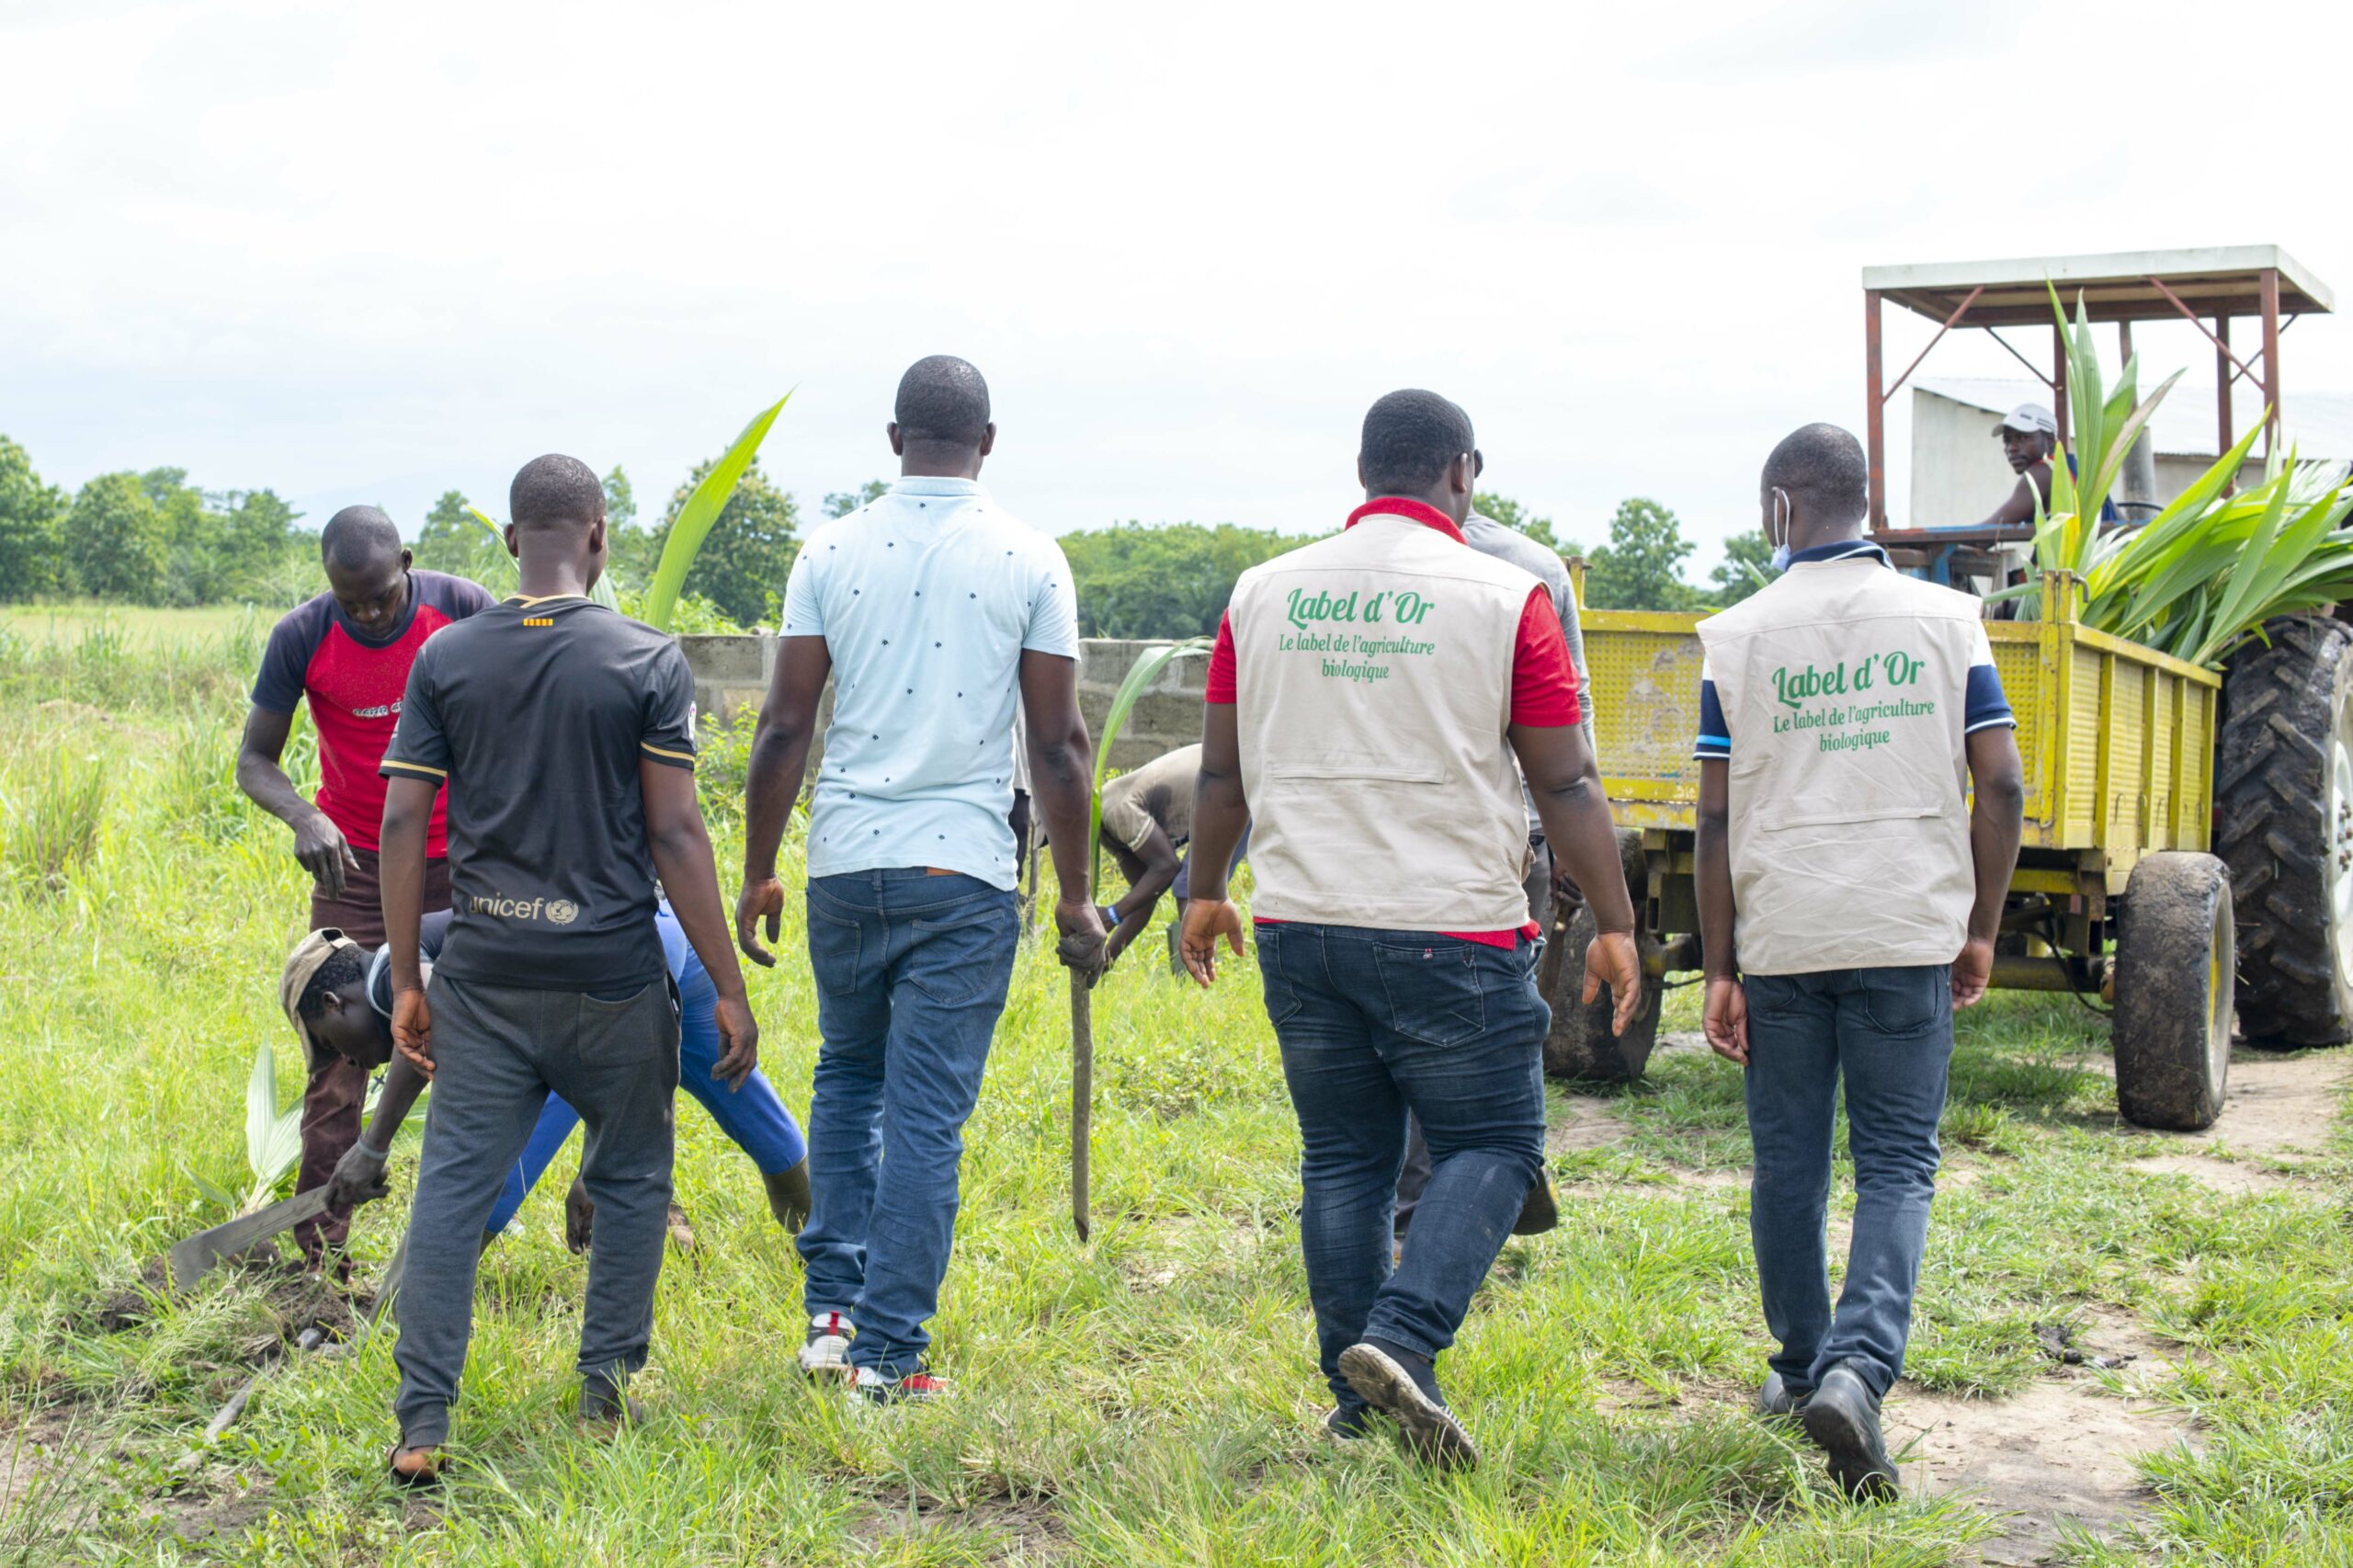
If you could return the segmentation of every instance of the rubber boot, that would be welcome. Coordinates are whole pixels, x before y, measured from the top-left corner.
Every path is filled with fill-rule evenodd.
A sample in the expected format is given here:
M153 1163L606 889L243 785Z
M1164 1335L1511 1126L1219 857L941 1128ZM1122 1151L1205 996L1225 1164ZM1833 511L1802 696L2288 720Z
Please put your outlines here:
M762 1175L774 1219L790 1234L797 1235L803 1228L811 1212L812 1194L807 1160L805 1156L801 1161L782 1172Z

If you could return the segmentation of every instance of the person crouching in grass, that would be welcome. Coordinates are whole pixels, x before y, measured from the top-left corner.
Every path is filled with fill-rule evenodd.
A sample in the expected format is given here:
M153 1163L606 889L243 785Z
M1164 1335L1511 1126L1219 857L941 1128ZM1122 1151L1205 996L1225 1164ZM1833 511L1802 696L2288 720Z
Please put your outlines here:
M1532 977L1541 943L1522 883L1529 864L1523 770L1548 841L1589 898L1599 933L1586 952L1586 1002L1608 982L1621 1030L1641 1001L1631 906L1560 620L1538 576L1468 546L1461 530L1481 462L1464 411L1429 392L1383 396L1365 417L1358 469L1366 498L1338 534L1244 573L1211 655L1193 833L1194 887L1182 921L1181 955L1199 984L1213 982L1218 937L1241 951L1241 916L1226 896L1226 866L1245 823L1253 827L1258 967L1303 1142L1302 1239L1324 1376L1339 1403L1324 1422L1336 1437L1361 1437L1373 1411L1393 1418L1413 1452L1445 1466L1475 1463L1476 1448L1441 1393L1435 1371L1542 1171L1545 1109L1540 1055L1551 1016ZM1392 1273L1392 1218L1409 1111L1422 1126L1433 1170Z
M306 1047L333 1053L367 1074L390 1066L369 1128L332 1172L331 1201L351 1208L384 1197L391 1144L428 1080L392 1046L390 946L369 951L337 930L311 933L290 954L281 975L280 1000ZM758 1169L772 1214L786 1232L797 1234L810 1210L805 1144L800 1127L759 1070L733 1085L718 1075L717 991L666 904L656 914L672 981L677 988L681 1017L680 1086L694 1096ZM521 1157L509 1172L483 1230L483 1246L502 1233L580 1119L578 1111L551 1093ZM594 1205L576 1176L565 1199L567 1243L578 1253L591 1245ZM427 986L453 915L446 911L426 915L420 923L420 958Z
M1742 603L1698 624L1704 647L1695 878L1702 924L1705 1036L1717 1053L1743 1067L1753 1155L1751 1224L1768 1329L1779 1343L1757 1406L1768 1416L1799 1415L1849 1496L1893 1496L1900 1478L1881 1437L1879 1404L1902 1369L1939 1155L1938 1133L1953 1041L1952 1012L1982 998L2020 835L2024 788L2011 720L1975 597L1897 574L1881 547L1859 536L1866 512L1867 460L1851 433L1819 423L1797 430L1769 454L1760 485L1766 536L1784 574ZM1847 1269L1835 1312L1828 1289L1824 1236L1836 1101L1843 1080L1857 1194Z
M398 1309L399 1437L388 1459L394 1480L413 1485L437 1479L469 1341L479 1235L551 1093L560 1094L589 1126L582 1178L598 1211L578 1353L581 1417L608 1425L632 1412L622 1389L646 1358L670 1199L680 1022L656 915L656 875L714 987L720 1074L739 1085L756 1063L757 1033L730 938L694 786L693 679L671 639L589 599L608 553L603 491L593 471L573 458L550 455L527 463L512 483L506 543L519 562L519 594L429 642L413 666L396 733L381 765L389 784L381 842L396 1049L437 1083L428 1111ZM426 816L446 778L453 919L426 992L419 937Z

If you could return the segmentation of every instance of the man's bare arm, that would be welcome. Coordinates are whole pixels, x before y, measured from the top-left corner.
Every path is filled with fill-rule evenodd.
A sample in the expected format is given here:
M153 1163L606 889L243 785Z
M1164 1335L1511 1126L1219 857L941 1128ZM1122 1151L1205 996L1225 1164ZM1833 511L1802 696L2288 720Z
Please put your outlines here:
M1059 891L1056 911L1059 959L1092 981L1104 968L1105 932L1092 899L1091 878L1094 747L1077 700L1075 659L1026 649L1020 655L1018 677L1026 724L1033 803L1045 821Z
M257 805L293 829L295 857L330 899L342 897L348 873L358 869L343 832L313 803L302 797L282 767L281 761L294 716L256 706L249 710L241 740L234 776L242 790Z
M1180 936L1180 958L1198 984L1207 987L1215 981L1217 943L1222 937L1236 956L1243 950L1240 916L1228 895L1228 868L1251 816L1240 759L1237 705L1231 703L1207 703L1204 709L1202 752L1197 780L1190 852L1194 869Z
M1745 1064L1747 1059L1745 1001L1738 974L1734 935L1736 912L1731 879L1729 851L1729 763L1722 758L1701 758L1695 837L1695 890L1699 915L1705 991L1703 1000L1703 1032L1714 1050L1728 1060Z
M1606 981L1613 1001L1613 1032L1621 1032L1631 1024L1643 1000L1639 959L1633 937L1634 914L1617 843L1616 831L1591 745L1582 725L1540 727L1514 724L1506 733L1519 763L1556 863L1566 865L1594 915L1597 934L1586 956L1585 1002L1594 1001Z
M736 910L736 938L744 953L764 966L774 965L775 954L759 940L758 926L765 920L767 942L779 937L785 892L776 875L776 859L790 812L800 794L823 692L832 667L830 650L822 636L781 638L769 690L757 722L747 767L744 878Z
M1970 833L1975 892L1964 949L1954 963L1953 999L1957 1006L1968 1006L1981 999L1990 980L1994 944L2021 840L2024 792L2022 768L2013 730L2005 724L1981 729L1966 737L1966 755L1973 792Z
M2049 492L2048 468L2037 472L2021 475L2009 496L1978 526L1983 527L2001 527L2031 524L2037 516L2038 501L2047 510Z
M716 1019L723 1051L712 1074L737 1090L756 1065L757 1029L749 1009L744 979L729 937L726 915L719 895L714 857L699 809L692 770L642 757L641 778L649 848L670 906L717 992Z
M429 1008L426 1005L420 950L420 930L428 824L440 780L404 776L389 778L379 846L381 900L390 951L390 968L394 998L392 1027L396 1048L429 1077L431 1071Z

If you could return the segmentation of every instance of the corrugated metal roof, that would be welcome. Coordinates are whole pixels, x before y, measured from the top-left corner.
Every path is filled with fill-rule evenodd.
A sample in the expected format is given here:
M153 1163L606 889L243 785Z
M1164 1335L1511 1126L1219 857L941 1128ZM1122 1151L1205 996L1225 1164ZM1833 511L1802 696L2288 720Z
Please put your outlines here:
M2353 460L2353 394L2301 392L2290 387L2285 401L2284 437L2306 460ZM2150 423L2158 454L2211 459L2218 456L2214 389L2211 383L2200 387L2185 380L2169 392ZM2023 403L2052 403L2052 391L2041 383L2027 379L1921 377L1912 383L1920 392L2000 415ZM2234 430L2242 435L2261 417L2264 406L2260 392L2244 382L2234 391Z

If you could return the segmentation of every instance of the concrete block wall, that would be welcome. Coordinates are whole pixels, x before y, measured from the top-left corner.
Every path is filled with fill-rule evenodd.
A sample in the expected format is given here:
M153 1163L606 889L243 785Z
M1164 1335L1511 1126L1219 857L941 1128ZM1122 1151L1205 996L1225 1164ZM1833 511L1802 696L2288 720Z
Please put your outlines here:
M1201 723L1201 687L1206 670L1206 654L1171 660L1138 699L1111 750L1110 764L1115 771L1128 771L1167 751L1199 741ZM705 723L732 723L739 711L757 711L773 673L777 640L767 634L681 636L677 639L694 673L699 719ZM1141 653L1165 642L1112 640L1084 640L1081 646L1079 700L1091 734L1098 738L1118 688ZM830 686L820 709L820 726L831 718ZM812 776L821 759L821 752L811 758Z

